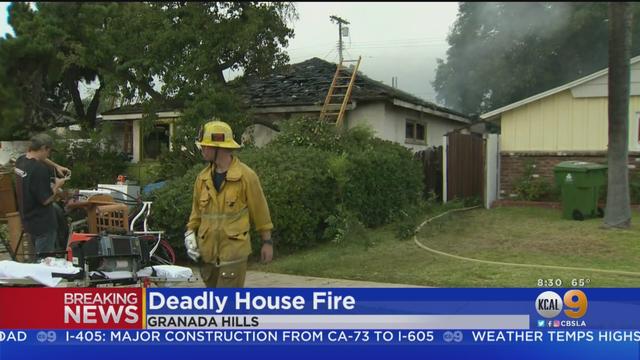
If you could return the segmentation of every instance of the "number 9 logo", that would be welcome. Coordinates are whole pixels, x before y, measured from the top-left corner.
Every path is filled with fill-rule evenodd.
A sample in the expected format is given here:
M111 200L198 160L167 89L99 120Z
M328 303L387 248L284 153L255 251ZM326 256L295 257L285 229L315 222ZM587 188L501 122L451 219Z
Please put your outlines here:
M563 298L564 304L568 309L564 310L565 315L571 318L575 319L580 318L584 316L587 310L588 305L588 301L586 295L583 291L579 290L570 290L565 293Z

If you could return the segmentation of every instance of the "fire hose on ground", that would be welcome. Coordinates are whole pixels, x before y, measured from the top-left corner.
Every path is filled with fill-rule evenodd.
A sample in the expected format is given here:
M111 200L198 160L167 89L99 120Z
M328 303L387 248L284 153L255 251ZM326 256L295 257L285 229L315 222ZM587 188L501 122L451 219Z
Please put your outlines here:
M436 216L429 218L424 221L415 229L413 238L416 245L425 250L434 254L448 257L463 261L493 265L544 269L561 270L583 271L630 276L640 276L639 272L600 269L592 268L569 267L549 265L529 264L516 263L495 261L471 258L448 253L430 248L419 241L417 235L420 230L427 224L438 218L454 212L466 211L478 208L481 206L474 206L449 210Z

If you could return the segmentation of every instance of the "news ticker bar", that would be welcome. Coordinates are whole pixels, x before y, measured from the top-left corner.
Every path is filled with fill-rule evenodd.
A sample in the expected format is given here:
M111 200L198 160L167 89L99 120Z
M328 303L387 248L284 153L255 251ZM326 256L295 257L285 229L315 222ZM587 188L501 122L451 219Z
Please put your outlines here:
M270 289L134 288L39 288L0 288L0 329L115 330L162 329L241 329L248 328L271 329L427 329L431 330L466 329L504 330L557 328L562 329L636 329L640 318L640 289L429 289L415 288L393 289L389 288L375 289L317 289L295 288Z
M236 345L240 344L255 345L324 345L333 344L356 345L378 345L382 344L403 345L442 345L449 344L472 345L490 345L533 343L541 344L568 343L589 343L593 344L616 343L640 343L640 330L459 330L428 330L416 329L412 330L386 329L373 330L359 329L344 330L326 329L305 330L283 329L269 330L22 330L0 331L0 350L4 346L20 345L51 346L66 344L76 345L93 344L146 345L150 344L169 345L181 344L200 345Z
M208 329L220 327L227 329L245 329L249 327L259 329L384 329L506 329L530 329L530 315L267 315L245 316L193 315L149 315L146 319L146 329L171 329L175 328Z

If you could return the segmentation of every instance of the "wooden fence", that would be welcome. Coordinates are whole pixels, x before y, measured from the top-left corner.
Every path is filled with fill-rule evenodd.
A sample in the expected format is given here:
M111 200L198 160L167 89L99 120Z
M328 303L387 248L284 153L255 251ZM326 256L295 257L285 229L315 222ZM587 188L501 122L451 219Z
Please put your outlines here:
M442 146L437 147L432 147L415 153L414 157L421 162L423 167L424 194L427 198L432 191L438 200L442 200L442 192L443 188L442 183Z

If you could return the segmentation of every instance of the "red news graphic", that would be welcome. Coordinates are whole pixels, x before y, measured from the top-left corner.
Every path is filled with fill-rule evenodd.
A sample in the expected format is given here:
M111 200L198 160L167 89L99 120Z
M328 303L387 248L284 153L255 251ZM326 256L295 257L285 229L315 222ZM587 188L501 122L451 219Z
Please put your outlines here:
M143 288L78 289L34 288L15 289L5 288L0 290L0 329L142 329L144 311Z

